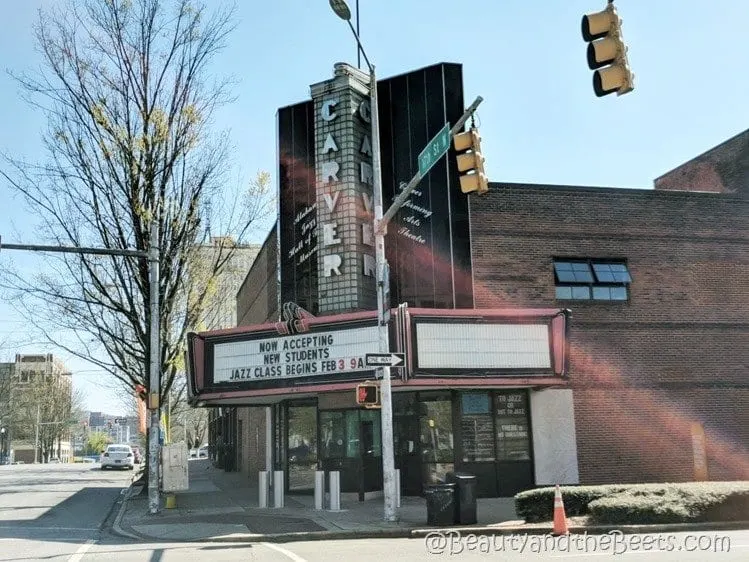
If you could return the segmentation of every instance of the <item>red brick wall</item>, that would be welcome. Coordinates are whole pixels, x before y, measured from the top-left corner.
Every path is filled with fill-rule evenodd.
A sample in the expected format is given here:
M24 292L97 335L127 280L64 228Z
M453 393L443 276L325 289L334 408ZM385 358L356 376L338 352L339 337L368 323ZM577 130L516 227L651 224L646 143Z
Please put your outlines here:
M574 389L580 477L583 483L690 480L693 474L690 422L704 422L708 443L708 467L711 480L749 478L749 202L733 195L668 191L512 185L493 185L488 195L471 199L472 245L476 307L519 306L565 306L571 309L571 383ZM628 303L556 301L552 263L554 258L626 258L633 280Z
M654 182L655 188L659 190L671 190L702 191L738 194L749 199L749 129L737 135L658 178Z
M237 325L242 326L253 325L278 320L278 302L277 256L278 248L277 231L274 226L261 248L237 295Z

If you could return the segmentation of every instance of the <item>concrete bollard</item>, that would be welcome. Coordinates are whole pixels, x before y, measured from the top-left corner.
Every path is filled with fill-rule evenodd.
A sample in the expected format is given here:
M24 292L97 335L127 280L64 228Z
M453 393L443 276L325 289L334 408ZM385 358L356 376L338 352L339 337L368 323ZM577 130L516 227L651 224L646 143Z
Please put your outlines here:
M315 510L324 510L325 486L325 471L315 471L315 485L314 494Z
M284 471L274 471L274 508L284 508Z
M329 478L330 482L329 486L330 490L330 500L329 511L340 511L340 493L340 471L331 471Z
M396 507L401 508L401 486L400 469L395 469L395 476L396 498Z
M259 504L258 504L260 508L268 508L269 490L269 475L268 471L260 471L259 474L258 484L259 498Z

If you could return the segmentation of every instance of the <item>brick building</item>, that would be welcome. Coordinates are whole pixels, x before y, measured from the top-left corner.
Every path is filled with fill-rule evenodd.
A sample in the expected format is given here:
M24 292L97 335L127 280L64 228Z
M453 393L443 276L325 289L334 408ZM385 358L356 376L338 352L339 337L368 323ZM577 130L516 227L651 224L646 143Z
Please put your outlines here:
M457 468L478 474L481 496L509 495L533 485L749 478L749 270L749 133L744 133L657 179L653 190L491 183L489 194L479 197L460 194L452 151L429 175L389 230L387 246L393 307L391 325L391 349L405 352L409 363L406 374L394 381L394 437L403 493L419 493L422 486ZM284 470L288 492L305 492L314 468L342 470L342 490L364 493L381 488L377 470L379 412L364 415L352 398L356 382L372 373L343 374L339 377L245 379L244 369L227 371L228 363L262 364L264 356L249 347L294 340L285 330L282 303L298 303L317 316L304 327L314 335L339 326L365 330L371 320L365 301L330 311L319 297L321 274L330 285L332 274L316 260L317 239L304 235L320 230L315 207L335 208L323 171L330 146L340 162L336 143L315 132L321 125L314 112L330 110L312 87L314 100L279 110L282 211L276 228L266 240L237 296L238 329L194 335L190 345L193 403L221 406L223 423L211 439L222 444L226 469L246 471L253 480L259 470ZM392 201L400 183L413 174L418 148L452 117L463 105L460 66L444 63L378 83L383 135L383 180L386 202ZM442 336L449 352L487 356L495 352L492 365L448 365L444 350L434 344ZM499 356L506 347L527 358L546 348L546 360L519 370ZM350 225L342 232L355 235L368 207L355 204L360 193L352 191ZM510 335L492 340L493 321ZM432 327L433 341L426 340L427 323L444 322ZM463 333L449 341L451 322ZM345 149L366 148L356 137ZM359 283L367 283L367 257ZM326 239L338 244L333 227ZM360 453L374 450L375 462ZM357 181L354 172L341 181ZM347 72L337 65L337 79ZM351 263L361 256L356 246ZM556 323L561 310L567 321Z
M749 384L749 200L733 193L619 189L497 184L485 198L472 200L471 215L476 307L565 305L573 311L570 329L570 381L574 396L580 477L582 483L688 480L693 477L691 422L701 422L707 435L709 477L716 480L749 478ZM592 300L590 291L579 299L562 298L565 285L588 291L612 286L590 278L575 284L562 283L555 274L554 263L625 263L632 281L624 284L624 300Z

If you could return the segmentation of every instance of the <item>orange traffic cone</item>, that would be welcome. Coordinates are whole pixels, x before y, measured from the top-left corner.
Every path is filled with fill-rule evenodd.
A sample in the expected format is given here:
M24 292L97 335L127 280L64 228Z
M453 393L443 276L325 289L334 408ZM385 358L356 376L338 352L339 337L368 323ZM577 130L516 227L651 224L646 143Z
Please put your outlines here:
M555 535L561 535L568 534L568 528L565 510L559 485L556 485L554 500L553 533Z

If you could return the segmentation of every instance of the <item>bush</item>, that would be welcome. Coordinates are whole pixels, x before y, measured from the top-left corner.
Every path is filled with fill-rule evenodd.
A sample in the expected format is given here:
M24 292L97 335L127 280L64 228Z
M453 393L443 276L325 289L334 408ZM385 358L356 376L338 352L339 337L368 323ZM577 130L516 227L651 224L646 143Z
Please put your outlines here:
M571 516L590 515L592 524L637 524L682 523L706 521L729 521L749 519L749 482L707 482L701 483L614 485L569 487L561 487L566 515ZM553 506L554 488L544 488L520 493L515 496L516 512L528 522L549 521L553 519Z
M533 522L548 521L553 519L553 507L555 488L549 487L525 491L515 495L515 509L518 516L523 518L527 522ZM626 490L627 485L605 485L603 486L560 486L567 516L580 516L588 514L588 505L591 501Z

